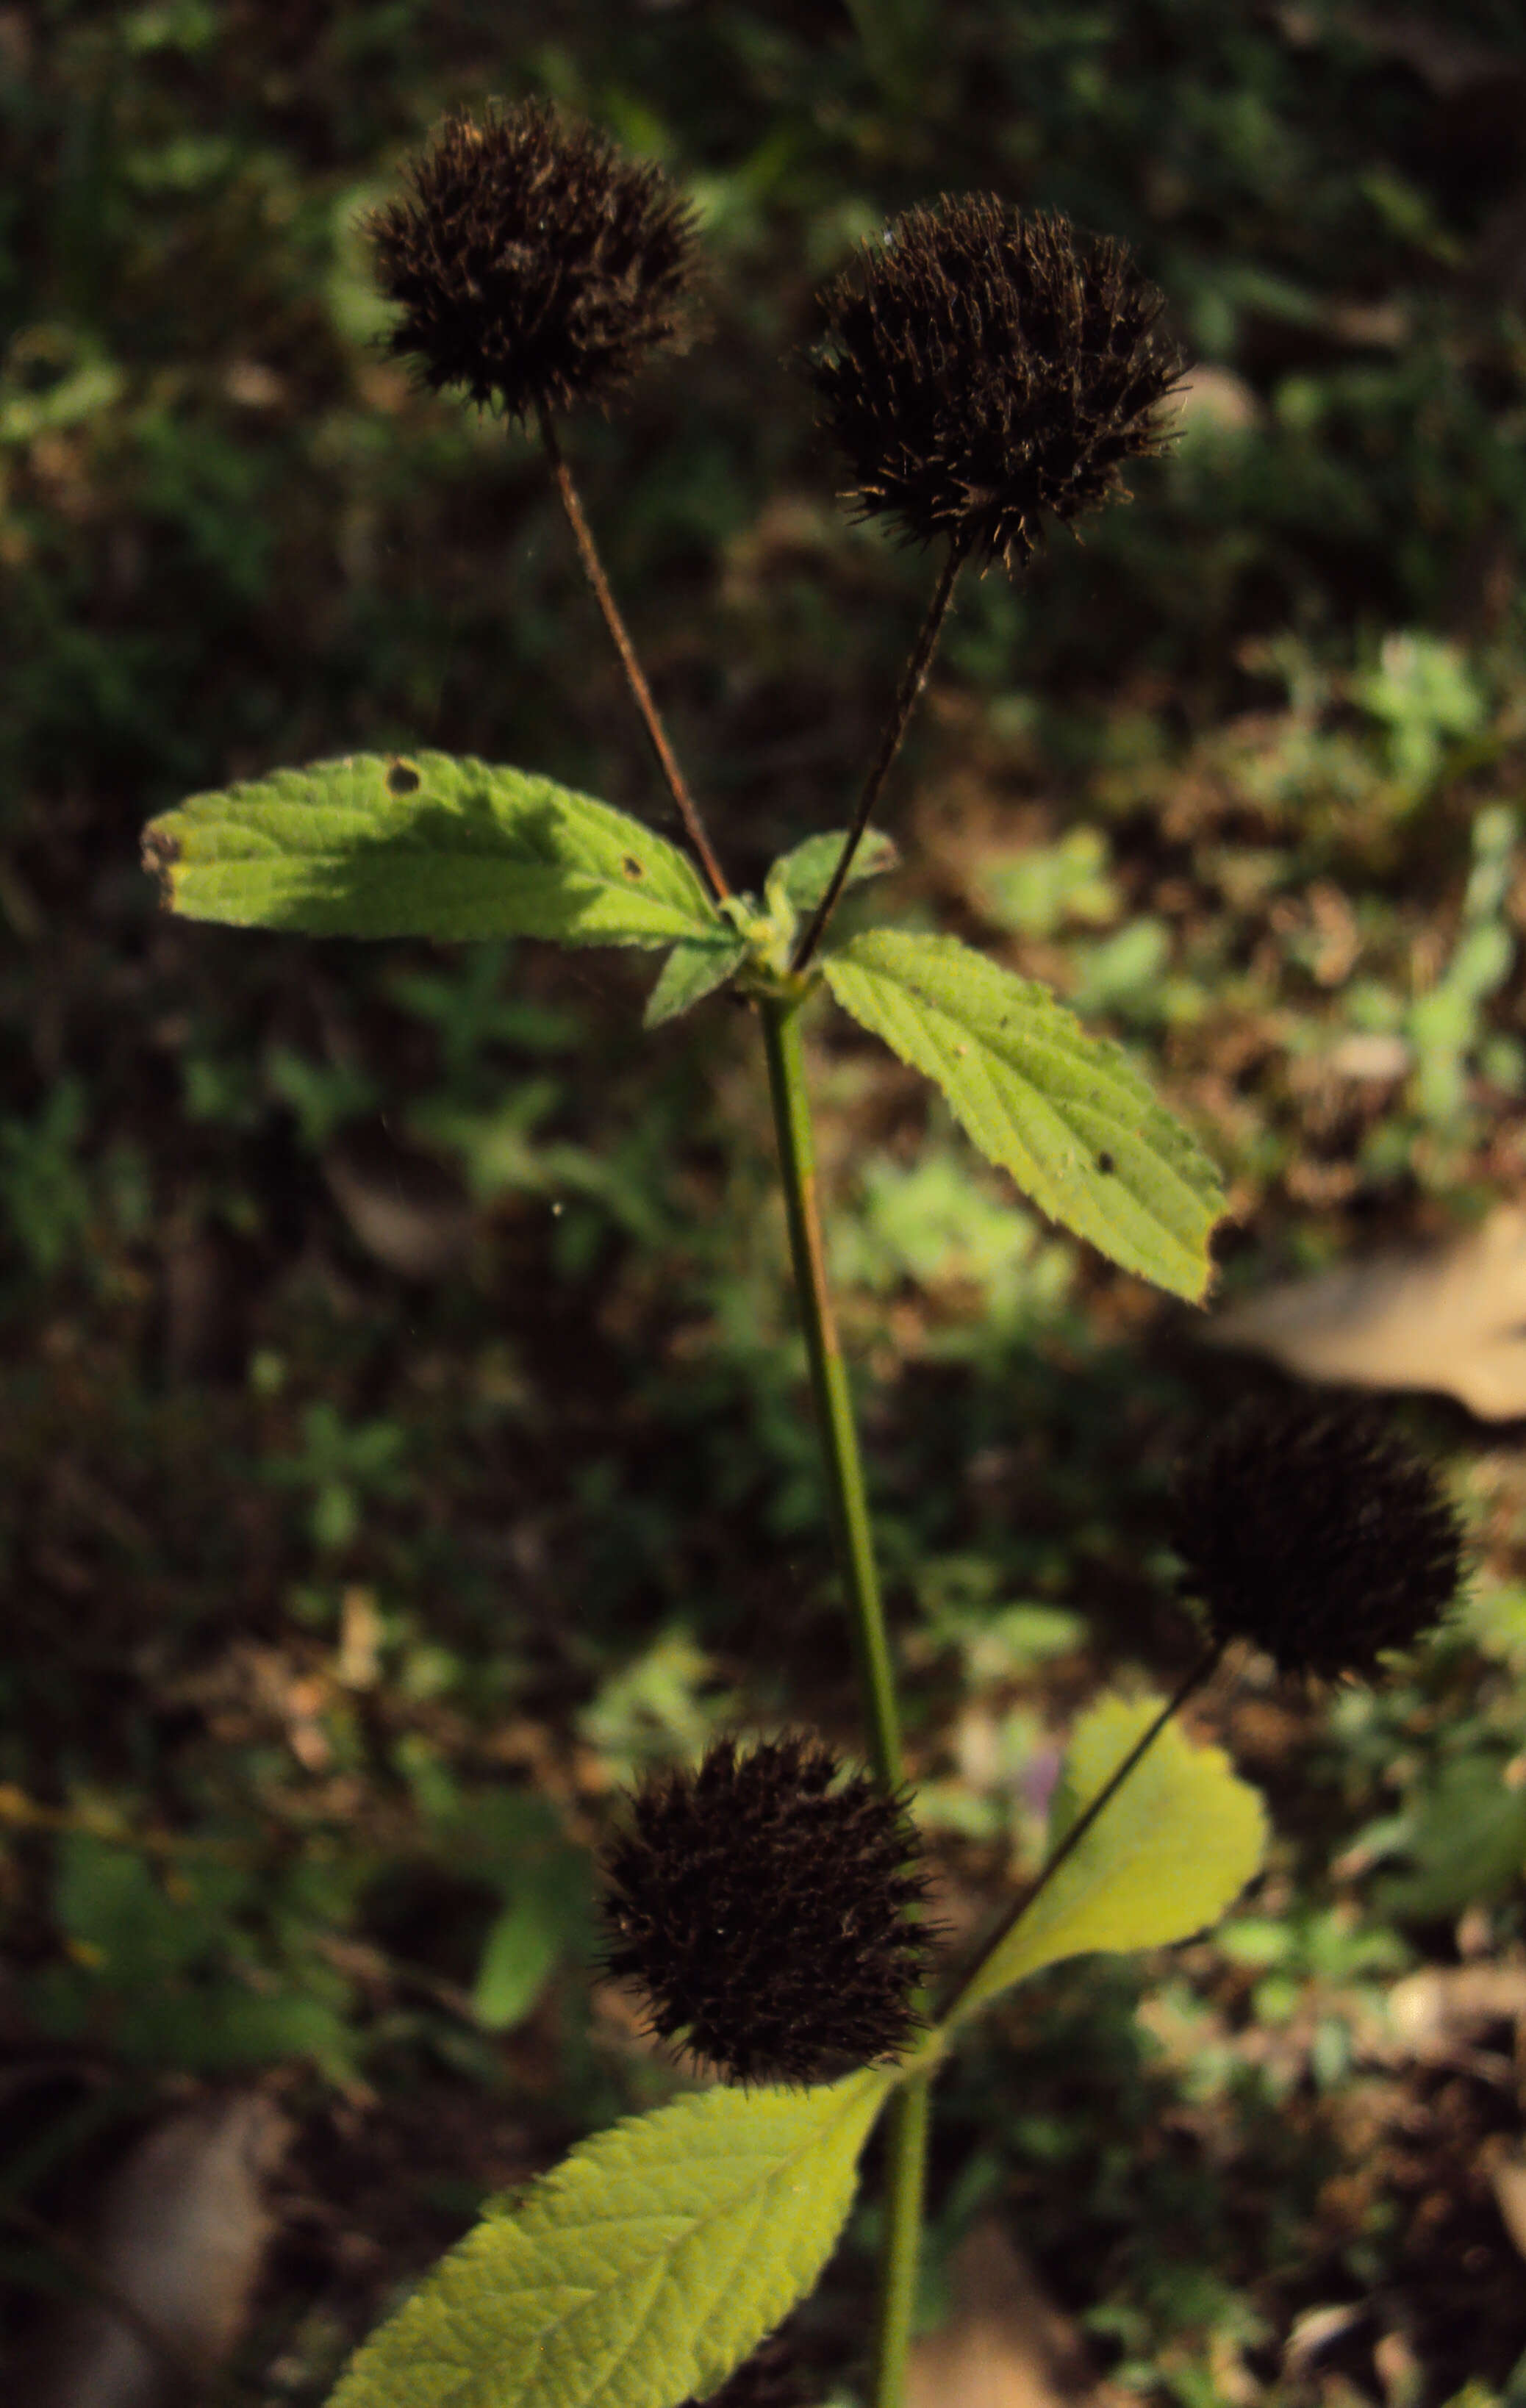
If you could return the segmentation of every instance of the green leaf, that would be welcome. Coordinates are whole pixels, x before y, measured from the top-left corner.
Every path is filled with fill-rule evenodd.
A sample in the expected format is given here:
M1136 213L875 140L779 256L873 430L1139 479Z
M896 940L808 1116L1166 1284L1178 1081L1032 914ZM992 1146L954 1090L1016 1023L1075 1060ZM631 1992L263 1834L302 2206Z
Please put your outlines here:
M1259 1794L1234 1774L1222 1749L1191 1742L1173 1721L1167 1725L1074 1851L996 1952L957 2008L958 2020L1000 1991L1064 1957L1091 1951L1130 1951L1179 1941L1215 1922L1260 1866L1267 1831ZM1050 1843L1053 1848L1154 1719L1159 1701L1105 1698L1083 1718L1073 1736L1052 1819Z
M666 961L646 1005L642 1024L649 1029L683 1013L723 984L746 957L747 948L742 939L720 933L713 937L685 939L675 946Z
M549 1900L529 1888L500 1912L488 1933L472 1994L472 2006L479 2021L488 2031L507 2031L516 2027L531 2012L561 1954L563 1935Z
M621 2124L583 2143L512 2205L491 2211L358 2353L333 2395L330 2408L673 2408L690 2396L708 2397L814 2283L842 2229L854 2193L857 2157L895 2075L871 2070L814 2089L710 2089Z
M660 945L723 926L687 858L653 830L595 800L519 770L426 752L406 758L359 754L193 797L144 831L145 864L160 875L166 907L193 918L324 935L475 939L533 935L570 944Z
M1145 1082L1116 1045L1094 1037L1040 984L1019 979L953 939L875 928L858 934L822 959L826 978L840 1005L941 1087L971 1138L1041 1209L1129 1270L1189 1299L1201 1299L1212 1276L1207 1240L1224 1204L1215 1171L1186 1131L1154 1100Z
M846 839L847 830L835 830L812 837L774 861L766 882L770 892L782 891L799 914L813 910L825 893ZM867 831L857 849L845 883L849 886L896 867L900 857L898 848L889 837L872 828Z

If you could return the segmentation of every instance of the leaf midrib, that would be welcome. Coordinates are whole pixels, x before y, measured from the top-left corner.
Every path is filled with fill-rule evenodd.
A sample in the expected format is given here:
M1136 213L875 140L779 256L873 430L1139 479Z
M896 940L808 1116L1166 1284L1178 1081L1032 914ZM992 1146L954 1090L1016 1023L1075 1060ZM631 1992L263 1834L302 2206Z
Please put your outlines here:
M858 2095L843 2100L838 2116L813 2130L784 2157L770 2155L768 2168L732 2192L721 2213L728 2216L755 2210L748 2241L768 2201L768 2187L786 2177L811 2152L826 2145L870 2103ZM585 2286L576 2303L534 2333L529 2344L534 2353L525 2369L526 2377L543 2358L549 2347L581 2317L594 2312L612 2289L638 2279L641 2268L613 2273L606 2281ZM714 2220L709 2213L702 2219L691 2214L681 2236L663 2248L655 2249L649 2263L657 2280L624 2350L602 2380L604 2387L644 2334L678 2253L693 2239L701 2223ZM516 2224L519 2236L538 2250L547 2240L566 2235L566 2225L545 2227L555 2207L555 2197L548 2192L530 2201ZM482 2379L479 2370L467 2368L440 2401L440 2408L470 2399ZM642 2221L639 2212L598 2214L582 2215L577 2229ZM717 2138L712 2149L693 2152L698 2158L743 2156L746 2151ZM506 2297L524 2299L533 2286L517 2281L512 2267L506 2272L501 2289ZM568 2400L567 2408L590 2408L596 2395L584 2392L580 2401ZM640 2175L640 2165L632 2165L627 2172ZM485 2405L492 2395L479 2392ZM518 2397L527 2396L523 2383Z

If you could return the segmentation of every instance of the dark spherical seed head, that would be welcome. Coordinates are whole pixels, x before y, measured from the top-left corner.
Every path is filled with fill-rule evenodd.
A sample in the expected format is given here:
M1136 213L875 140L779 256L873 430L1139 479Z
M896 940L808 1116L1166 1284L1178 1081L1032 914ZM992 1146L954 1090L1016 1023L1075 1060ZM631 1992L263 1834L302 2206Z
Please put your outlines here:
M1440 1620L1456 1594L1463 1568L1459 1521L1433 1471L1368 1412L1351 1409L1321 1410L1300 1406L1246 1408L1209 1439L1178 1472L1173 1541L1184 1562L1183 1590L1200 1600L1216 1641L1247 1640L1272 1656L1281 1670L1328 1679L1373 1676L1385 1652L1410 1648Z
M902 2055L918 2028L912 2000L928 1969L931 1933L911 1914L926 1892L914 1832L900 1800L888 1797L862 1771L842 1779L833 1753L809 1737L791 1735L741 1753L730 1740L713 1745L698 1768L656 1774L634 1796L626 1826L604 1858L608 1971L645 1991L650 2028L739 2081L813 2082Z
M504 111L490 106L480 124L462 112L450 116L439 137L406 171L411 195L371 213L365 222L381 292L403 312L384 341L389 353L413 361L422 382L432 389L458 388L481 407L497 406L518 419L586 402L604 408L624 390L648 353L680 338L694 269L695 221L691 210L656 168L624 162L602 136L534 103Z
M1158 452L1169 432L1162 408L1180 382L1186 359L1162 324L1163 300L1116 239L1086 237L1058 215L1019 216L992 196L945 196L900 217L822 296L825 329L810 368L822 420L849 460L857 518L887 517L911 542L948 537L984 565L1025 563L1042 539L1045 519L1069 522L1125 491L1121 472L1127 461Z

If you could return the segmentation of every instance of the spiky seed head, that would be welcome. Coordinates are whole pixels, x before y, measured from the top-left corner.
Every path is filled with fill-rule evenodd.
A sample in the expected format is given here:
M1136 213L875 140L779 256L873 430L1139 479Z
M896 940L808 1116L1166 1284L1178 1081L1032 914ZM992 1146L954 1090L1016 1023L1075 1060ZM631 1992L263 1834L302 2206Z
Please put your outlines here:
M1458 1519L1432 1469L1365 1410L1295 1406L1245 1408L1208 1440L1177 1474L1173 1541L1184 1562L1183 1588L1201 1602L1215 1640L1246 1639L1272 1657L1282 1671L1328 1679L1373 1676L1386 1652L1409 1648L1440 1620L1456 1594L1462 1570L1462 1538Z
M982 565L1025 563L1042 539L1047 518L1068 523L1116 494L1125 497L1123 465L1159 451L1170 431L1163 407L1181 380L1186 358L1161 323L1165 302L1117 240L1082 236L1060 215L1020 216L991 195L943 196L897 219L819 298L825 325L810 368L823 423L848 457L857 518L886 517L909 542L950 538Z
M365 221L381 292L403 312L384 341L389 354L412 360L421 381L433 390L458 388L481 407L496 406L519 420L588 402L607 409L651 351L680 339L693 280L696 228L692 211L656 167L624 162L603 136L531 102L507 110L490 104L480 123L462 111L448 117L441 134L405 171L411 196L371 212Z
M809 2083L901 2056L918 2029L912 2000L928 1968L931 1933L912 1915L926 1890L915 1833L900 1799L888 1797L862 1771L844 1777L832 1751L808 1736L789 1735L741 1753L729 1739L712 1746L698 1768L658 1772L634 1795L626 1824L604 1858L608 1971L645 1992L650 2028L739 2081Z

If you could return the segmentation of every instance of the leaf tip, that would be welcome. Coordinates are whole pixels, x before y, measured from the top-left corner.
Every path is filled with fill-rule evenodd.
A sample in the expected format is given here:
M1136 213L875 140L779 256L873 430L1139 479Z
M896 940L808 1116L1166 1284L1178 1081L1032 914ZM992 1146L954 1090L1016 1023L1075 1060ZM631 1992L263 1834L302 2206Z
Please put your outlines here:
M141 860L145 871L158 882L160 909L172 911L177 907L173 872L182 856L180 840L168 819L151 822L144 830L141 847Z
M1224 1208L1221 1195L1217 1199L1220 1208L1208 1222L1202 1240L1202 1273L1197 1289L1187 1300L1201 1310L1206 1310L1214 1300L1221 1268L1214 1252L1214 1241L1219 1231L1229 1226L1231 1216Z

